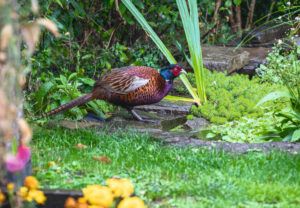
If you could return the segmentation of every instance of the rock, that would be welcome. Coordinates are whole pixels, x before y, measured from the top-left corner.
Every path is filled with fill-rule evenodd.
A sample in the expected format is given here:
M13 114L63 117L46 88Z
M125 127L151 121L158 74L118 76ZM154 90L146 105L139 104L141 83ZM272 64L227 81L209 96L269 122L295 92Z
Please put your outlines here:
M211 70L215 70L220 71L231 73L239 69L240 69L249 63L249 52L246 51L241 49L237 49L233 47L210 46L209 46L204 46L203 48L202 46L203 54L203 62L205 67Z
M195 118L191 120L187 120L184 125L187 128L191 130L198 131L201 129L202 129L208 125L209 123L206 119L202 118Z
M242 68L238 70L237 69L237 73L247 74L252 76L256 74L256 70L260 65L261 64L265 64L266 62L266 58L268 54L271 50L271 48L261 47L257 47L259 48L242 48L242 50L244 50L248 52L249 54L249 63Z
M160 115L173 115L177 116L180 115L184 115L188 114L190 109L193 104L192 103L182 102L169 102L164 100L156 104L150 105L138 106L134 108L136 110L150 112L154 112Z

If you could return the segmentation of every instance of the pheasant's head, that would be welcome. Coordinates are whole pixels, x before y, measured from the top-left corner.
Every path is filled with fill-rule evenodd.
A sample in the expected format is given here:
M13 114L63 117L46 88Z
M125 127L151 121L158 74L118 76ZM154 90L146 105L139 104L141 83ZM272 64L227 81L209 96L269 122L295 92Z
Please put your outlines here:
M170 81L176 78L177 77L182 73L186 73L186 71L178 64L172 64L168 66L164 68L163 68L160 70L160 74L166 81Z

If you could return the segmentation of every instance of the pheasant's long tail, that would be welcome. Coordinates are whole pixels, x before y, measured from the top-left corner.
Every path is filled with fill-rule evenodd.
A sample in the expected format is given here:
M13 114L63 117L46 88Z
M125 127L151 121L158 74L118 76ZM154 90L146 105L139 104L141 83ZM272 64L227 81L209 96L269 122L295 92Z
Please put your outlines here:
M59 107L50 111L43 115L43 117L47 117L55 114L63 112L76 106L82 105L94 99L93 94L91 93L85 95L75 99L66 104L62 105Z

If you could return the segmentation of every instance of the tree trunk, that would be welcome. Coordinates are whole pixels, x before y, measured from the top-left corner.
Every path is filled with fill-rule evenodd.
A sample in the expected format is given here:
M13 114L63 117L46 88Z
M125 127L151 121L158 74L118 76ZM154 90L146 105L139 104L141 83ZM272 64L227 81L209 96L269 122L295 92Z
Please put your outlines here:
M213 16L213 20L214 24L218 24L219 20L218 22L219 18L219 10L221 6L222 0L216 0L215 7L214 15Z
M234 17L234 10L232 5L230 8L229 19L231 27L232 32L235 33L237 31L235 18Z
M244 28L249 29L252 27L253 19L254 12L255 8L256 0L252 0L250 5L247 18L246 27Z
M236 22L237 32L240 33L241 33L242 29L242 24L241 11L241 7L240 5L235 7L236 17Z

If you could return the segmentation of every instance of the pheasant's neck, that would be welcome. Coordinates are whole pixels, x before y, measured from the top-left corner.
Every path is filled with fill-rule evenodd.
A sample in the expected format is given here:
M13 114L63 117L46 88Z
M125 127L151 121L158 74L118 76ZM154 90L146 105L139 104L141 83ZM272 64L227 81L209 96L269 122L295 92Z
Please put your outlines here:
M163 96L165 96L169 93L172 88L173 84L173 81L166 81L165 83L165 87L163 91Z

